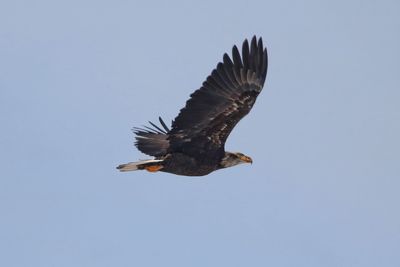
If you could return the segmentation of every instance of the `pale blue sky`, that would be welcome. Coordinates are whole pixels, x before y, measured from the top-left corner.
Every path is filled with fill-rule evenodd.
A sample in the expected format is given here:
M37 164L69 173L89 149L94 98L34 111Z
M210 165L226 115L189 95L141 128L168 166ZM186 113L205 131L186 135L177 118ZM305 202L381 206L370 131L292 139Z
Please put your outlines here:
M199 1L195 3L172 1L158 2L120 1L35 1L3 0L0 4L0 167L0 266L59 267L100 266L275 266L363 266L400 266L400 51L400 1ZM120 173L114 169L117 164L144 158L133 146L131 127L141 125L162 115L168 122L176 116L191 92L198 88L225 52L254 34L262 36L269 50L270 65L266 85L253 110L235 129L227 144L227 150L243 152L253 158L254 165L243 165L217 172L202 178L188 178L161 173L154 174L142 172Z

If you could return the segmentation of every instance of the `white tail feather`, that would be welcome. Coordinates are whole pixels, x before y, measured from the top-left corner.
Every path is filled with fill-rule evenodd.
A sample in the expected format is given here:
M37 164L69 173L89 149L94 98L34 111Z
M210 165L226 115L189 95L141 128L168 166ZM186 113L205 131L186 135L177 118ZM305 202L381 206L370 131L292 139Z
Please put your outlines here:
M122 172L133 171L138 170L138 166L143 164L150 163L162 162L164 160L159 160L151 159L149 160L143 160L136 162L132 162L124 164L117 166L117 169L121 171Z

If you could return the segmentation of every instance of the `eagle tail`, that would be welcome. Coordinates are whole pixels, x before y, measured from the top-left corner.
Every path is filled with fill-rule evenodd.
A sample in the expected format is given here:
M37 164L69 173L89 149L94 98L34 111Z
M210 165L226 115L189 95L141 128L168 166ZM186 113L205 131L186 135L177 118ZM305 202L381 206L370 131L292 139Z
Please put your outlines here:
M163 160L149 159L151 160L144 160L136 162L132 162L124 164L117 166L117 169L121 171L122 172L132 171L139 170L144 170L144 169L151 172L155 172L163 168L162 164Z

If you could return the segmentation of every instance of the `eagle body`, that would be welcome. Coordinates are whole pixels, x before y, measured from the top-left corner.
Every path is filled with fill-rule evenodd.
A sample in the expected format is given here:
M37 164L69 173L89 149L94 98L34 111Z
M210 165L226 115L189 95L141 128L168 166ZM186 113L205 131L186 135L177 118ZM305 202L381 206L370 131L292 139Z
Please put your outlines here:
M160 116L159 121L160 125L150 122L150 126L145 126L141 128L134 128L136 139L135 145L142 152L155 158L152 159L118 165L117 169L121 171L146 170L152 172L160 171L185 176L203 176L219 169L230 167L243 163L252 163L252 159L239 152L234 153L225 151L225 143L229 135L238 122L249 113L263 87L266 78L268 62L267 51L262 42L261 38L257 39L254 35L249 46L247 39L243 42L241 54L235 45L232 50L232 58L224 53L223 59L206 79L201 88L192 93L184 108L180 112L173 122L170 130Z
M164 160L163 167L160 171L171 173L178 175L191 176L203 176L208 174L218 169L218 164L223 156L215 154L208 157L205 155L200 155L196 158L182 153L172 153L167 156Z

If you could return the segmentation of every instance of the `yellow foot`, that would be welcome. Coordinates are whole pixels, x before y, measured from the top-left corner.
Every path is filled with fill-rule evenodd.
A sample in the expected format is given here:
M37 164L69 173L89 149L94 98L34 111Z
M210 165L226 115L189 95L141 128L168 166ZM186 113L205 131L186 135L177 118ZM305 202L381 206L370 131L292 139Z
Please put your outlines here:
M153 166L149 166L145 167L146 170L150 172L156 172L163 168L163 166L161 165L155 165Z

